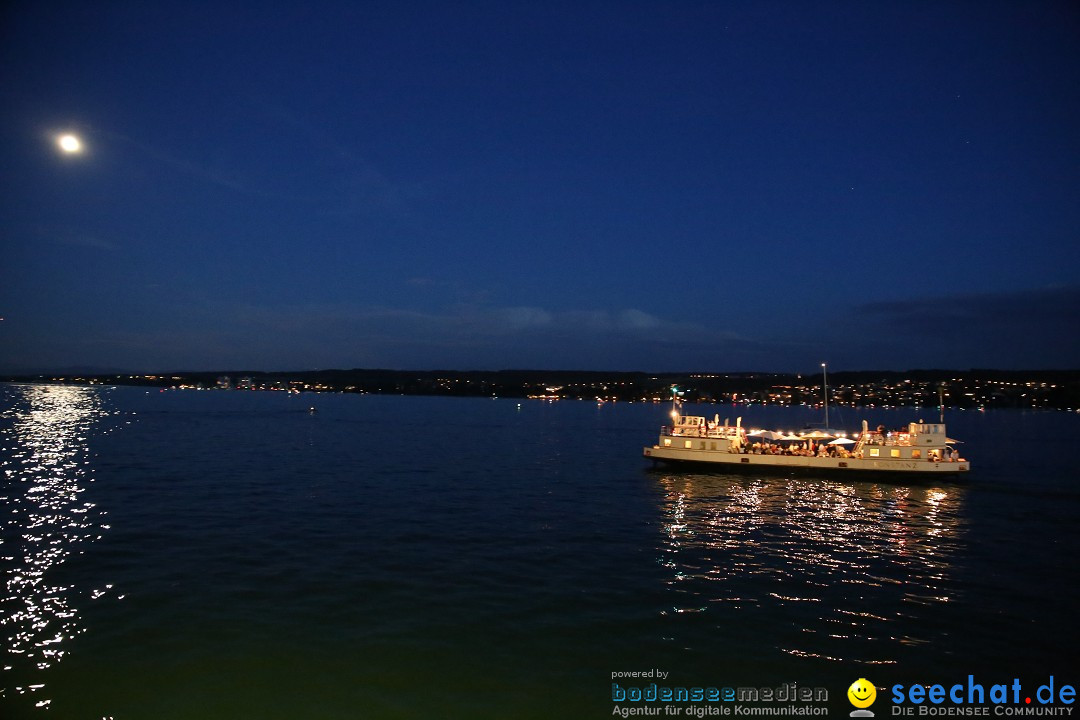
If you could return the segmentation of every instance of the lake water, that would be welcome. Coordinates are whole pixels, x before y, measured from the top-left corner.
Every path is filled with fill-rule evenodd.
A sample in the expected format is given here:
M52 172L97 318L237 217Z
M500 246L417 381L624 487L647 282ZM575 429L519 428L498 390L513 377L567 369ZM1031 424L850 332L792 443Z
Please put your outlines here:
M612 715L612 673L660 669L670 686L827 687L831 715L847 716L847 686L862 676L878 686L880 717L886 688L895 683L957 683L973 673L985 682L1078 682L1079 492L1076 481L1080 413L952 412L946 420L974 469L964 480L907 484L652 470L640 453L667 418L667 405L438 398L0 385L4 594L0 629L5 639L0 718L604 718ZM687 410L790 430L821 419L810 409L710 406ZM904 425L936 411L843 409L845 424ZM619 679L620 687L651 682Z

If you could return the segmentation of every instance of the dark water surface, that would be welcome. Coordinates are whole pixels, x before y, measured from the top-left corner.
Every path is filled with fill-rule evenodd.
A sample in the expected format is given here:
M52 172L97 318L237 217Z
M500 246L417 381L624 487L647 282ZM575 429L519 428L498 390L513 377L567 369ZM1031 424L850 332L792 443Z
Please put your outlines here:
M665 405L237 392L148 392L143 389L0 385L4 594L0 630L4 638L0 718L610 718L612 672L663 669L671 686L827 686L833 715L846 716L845 690L859 676L883 688L895 683L956 682L973 673L991 682L1077 682L1080 630L1076 617L1080 547L1076 412L953 412L946 420L975 469L964 481L903 484L651 470L640 454L667 416ZM699 413L793 429L820 418L809 409L702 406ZM864 419L897 427L934 410L843 411L851 429Z

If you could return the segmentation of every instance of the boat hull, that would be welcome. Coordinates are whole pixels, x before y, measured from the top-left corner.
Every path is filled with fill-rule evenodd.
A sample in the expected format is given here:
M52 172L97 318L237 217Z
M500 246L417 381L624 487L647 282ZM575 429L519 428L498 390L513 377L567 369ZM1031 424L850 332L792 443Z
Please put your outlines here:
M725 469L766 472L827 472L831 474L848 474L856 476L877 475L902 475L912 477L945 476L962 474L970 471L970 463L965 460L948 462L944 461L880 458L845 458L787 455L747 454L707 450L654 446L642 448L644 456L656 462L704 465Z

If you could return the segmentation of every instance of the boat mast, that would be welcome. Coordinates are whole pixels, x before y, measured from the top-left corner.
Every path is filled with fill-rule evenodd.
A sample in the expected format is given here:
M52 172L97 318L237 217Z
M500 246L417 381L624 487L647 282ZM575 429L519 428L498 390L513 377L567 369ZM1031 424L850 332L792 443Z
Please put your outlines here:
M827 378L827 372L826 363L822 361L821 366L823 370L823 387L825 416L825 432L829 432L828 407Z

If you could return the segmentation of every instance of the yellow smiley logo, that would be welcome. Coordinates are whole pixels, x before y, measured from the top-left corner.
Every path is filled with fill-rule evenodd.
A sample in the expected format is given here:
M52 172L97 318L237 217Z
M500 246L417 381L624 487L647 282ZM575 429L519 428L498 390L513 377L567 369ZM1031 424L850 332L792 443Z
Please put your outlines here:
M860 678L849 687L847 692L848 698L852 705L858 708L866 708L873 704L876 698L876 689L874 685L864 678Z

